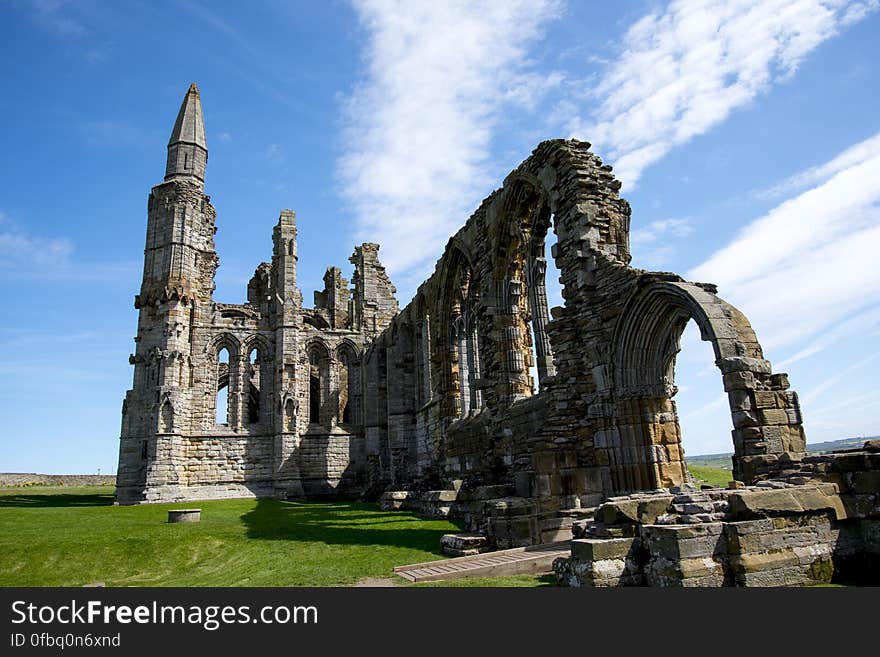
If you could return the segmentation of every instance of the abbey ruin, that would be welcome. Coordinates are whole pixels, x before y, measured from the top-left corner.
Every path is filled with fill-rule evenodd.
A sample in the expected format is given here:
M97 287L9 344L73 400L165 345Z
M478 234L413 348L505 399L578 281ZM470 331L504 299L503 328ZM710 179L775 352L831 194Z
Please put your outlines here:
M745 315L716 295L715 285L630 267L630 205L617 195L621 185L585 141L554 140L541 143L449 240L432 274L402 310L379 258L378 244L354 246L352 282L330 266L310 308L297 287L297 228L293 211L283 210L274 229L272 260L257 267L243 304L218 303L212 297L218 260L214 247L215 211L203 189L208 151L198 88L190 86L169 140L165 179L149 193L143 283L134 303L139 312L132 388L124 400L116 499L121 504L244 496L311 498L332 495L382 500L383 505L460 518L494 547L534 544L575 534L571 558L556 569L565 583L593 585L637 583L749 584L746 557L778 542L783 562L762 561L757 573L784 572L783 584L822 578L832 555L880 553L878 453L866 451L820 462L806 456L800 404L785 374L773 372ZM701 492L689 484L675 404L675 360L683 328L692 319L713 348L732 414L733 489ZM551 253L562 276L564 307L547 308L545 242L551 229L558 239ZM222 396L227 400L225 419L216 412ZM665 559L663 568L650 560L655 552ZM575 522L558 522L568 509Z

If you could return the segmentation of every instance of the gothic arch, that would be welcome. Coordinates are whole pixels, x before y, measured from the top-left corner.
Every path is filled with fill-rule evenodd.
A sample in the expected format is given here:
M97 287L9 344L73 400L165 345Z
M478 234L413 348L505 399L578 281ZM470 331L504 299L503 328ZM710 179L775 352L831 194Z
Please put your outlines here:
M479 322L481 312L480 287L472 261L465 251L453 246L447 250L444 259L439 317L441 330L445 339L437 340L435 348L439 353L439 361L444 363L443 374L444 415L448 417L462 417L484 406L484 394L480 387L482 372L481 344Z
M166 395L160 407L159 428L159 434L169 434L174 432L174 419L175 411L172 403L170 397Z
M533 394L547 377L555 374L553 351L547 329L549 314L545 281L546 266L545 245L553 220L548 192L534 176L523 175L507 179L503 192L498 199L499 208L493 215L496 226L489 232L492 236L492 274L498 297L494 319L499 346L503 400L510 401ZM530 374L534 367L536 381Z
M634 490L682 483L687 476L681 444L681 432L673 398L677 390L674 384L675 357L680 349L680 338L688 321L693 319L700 329L702 339L711 343L727 392L733 423L735 473L743 471L743 458L787 450L782 438L775 447L766 440L767 436L784 431L782 426L769 424L764 413L753 412L761 390L785 400L784 388L771 375L770 363L766 361L752 327L741 312L700 285L680 281L647 280L626 304L614 330L612 362L619 444L610 447L611 476L615 490Z
M244 368L242 379L243 405L244 424L251 425L267 424L270 420L268 411L270 407L269 393L272 385L272 354L269 341L263 335L255 334L244 339L242 353L245 359L242 364ZM251 360L253 352L257 352L255 360Z
M663 281L652 283L635 294L626 306L616 326L613 341L614 349L615 377L618 393L624 396L662 395L672 393L674 358L679 349L679 341L687 321L693 319L699 327L702 339L712 345L717 363L720 367L724 358L745 358L754 360L753 367L762 373L769 368L751 325L742 313L705 289L692 283Z
M361 384L359 368L355 365L359 359L358 350L351 340L343 340L335 349L335 364L337 368L337 421L342 424L359 424L361 415Z
M241 351L241 343L237 337L230 333L221 333L212 338L206 345L205 352L209 357L214 358L224 347L229 351L230 360L240 357Z
M304 350L308 375L308 424L313 425L320 425L328 429L337 415L332 407L333 396L330 381L330 371L331 353L326 343L321 338L313 338L306 343Z
M268 339L264 336L260 334L254 334L249 336L242 341L242 353L249 355L251 351L255 348L259 350L261 358L268 360L272 355L271 345Z

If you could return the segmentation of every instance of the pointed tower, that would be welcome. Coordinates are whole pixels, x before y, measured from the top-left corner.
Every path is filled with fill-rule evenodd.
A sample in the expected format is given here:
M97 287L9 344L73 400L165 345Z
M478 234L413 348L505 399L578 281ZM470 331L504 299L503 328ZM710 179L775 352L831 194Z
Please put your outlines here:
M208 152L200 95L196 84L192 83L183 100L168 145L168 153L165 177L165 181L180 179L194 179L203 184L207 162Z
M215 210L203 191L207 149L200 97L196 84L192 84L184 97L169 141L164 182L154 187L149 195L147 228L142 286L134 301L139 314L135 353L129 358L134 367L133 386L124 401L116 499L122 504L150 500L150 496L173 497L184 476L182 437L193 430L194 379L195 327L203 316L209 313L218 259L214 248Z

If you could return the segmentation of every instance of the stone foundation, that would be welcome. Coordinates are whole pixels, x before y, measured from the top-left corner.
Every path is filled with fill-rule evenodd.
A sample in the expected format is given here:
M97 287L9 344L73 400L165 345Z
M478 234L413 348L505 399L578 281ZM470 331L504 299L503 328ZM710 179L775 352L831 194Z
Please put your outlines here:
M807 458L797 484L782 480L765 480L756 485L729 490L717 489L697 490L689 486L612 498L597 508L594 519L576 524L569 558L559 559L553 566L560 584L571 586L731 586L762 587L824 584L834 581L876 583L880 565L880 509L877 492L868 492L880 465L880 454L866 449ZM803 477L813 464L824 467L812 469L815 479Z

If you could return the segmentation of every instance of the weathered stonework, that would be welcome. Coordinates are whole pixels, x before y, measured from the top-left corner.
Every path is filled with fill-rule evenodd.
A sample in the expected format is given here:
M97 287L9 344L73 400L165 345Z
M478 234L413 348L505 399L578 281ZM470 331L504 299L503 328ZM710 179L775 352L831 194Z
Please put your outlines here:
M630 205L617 195L621 185L585 141L554 140L541 143L450 239L432 274L405 308L399 311L394 288L378 258L379 245L366 243L354 248L352 288L338 267L329 267L311 308L304 307L298 285L295 213L284 209L273 232L273 260L259 265L248 286L246 304L224 304L213 301L215 211L203 189L208 154L198 89L193 85L186 95L169 143L165 181L150 192L143 283L134 305L140 310L133 385L124 402L117 489L119 503L239 496L307 497L333 495L379 498L383 507L460 518L475 537L450 539L449 550L500 548L563 540L575 532L571 559L558 566L561 580L576 584L741 585L826 581L831 565L877 563L879 470L875 452L807 458L800 406L785 374L773 372L745 315L716 295L715 285L629 267ZM692 319L713 349L732 415L733 473L739 487L728 491L689 491L675 401L674 366L682 331ZM547 308L545 242L551 229L558 239L550 254L562 276L564 307ZM227 415L217 419L218 391L228 391Z
M498 498L519 498L540 517L561 508L594 505L611 494L678 485L687 479L675 405L674 364L684 323L693 318L713 346L733 414L734 476L748 482L804 457L805 444L798 401L784 374L773 373L745 316L715 295L713 285L688 282L671 273L643 271L629 267L630 206L616 194L621 185L585 142L555 140L542 143L450 240L434 272L400 313L393 287L378 259L378 245L369 243L354 248L352 289L337 267L329 267L312 309L304 307L296 281L297 250L295 214L284 209L274 230L272 262L259 264L248 286L246 304L221 304L211 299L219 260L214 249L215 211L203 189L208 153L198 91L194 84L186 95L169 143L165 181L150 192L143 283L134 305L140 310L133 386L124 403L118 486L119 502L242 495L378 494L384 490L449 491L464 499L479 487L499 487ZM547 309L545 240L550 229L558 236L552 255L561 274L565 307ZM477 530L500 524L497 508L468 505ZM228 417L216 419L217 390L228 390ZM518 540L538 540L534 523L520 522L531 534Z
M572 586L789 586L823 584L836 581L876 584L880 579L880 508L876 478L880 468L880 450L868 448L807 458L810 463L800 474L727 490L683 488L611 498L598 507L592 519L574 523L570 557L557 560L553 565L560 583ZM826 466L817 470L809 465Z
M272 263L260 263L248 286L246 304L223 304L213 301L214 277L219 261L214 248L215 211L203 189L207 149L199 92L193 84L184 98L169 144L165 181L150 192L143 283L134 303L140 312L135 354L130 359L135 368L133 386L124 400L116 499L123 503L244 496L362 495L371 481L371 460L364 440L361 360L365 343L385 328L397 311L396 293L379 261L377 244L358 245L351 259L356 268L353 292L337 267L328 268L324 290L315 294L315 308L304 308L297 284L297 249L295 213L284 209L273 232ZM227 417L217 418L218 391L227 391Z

